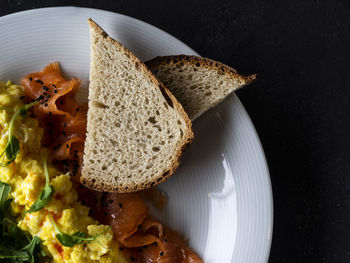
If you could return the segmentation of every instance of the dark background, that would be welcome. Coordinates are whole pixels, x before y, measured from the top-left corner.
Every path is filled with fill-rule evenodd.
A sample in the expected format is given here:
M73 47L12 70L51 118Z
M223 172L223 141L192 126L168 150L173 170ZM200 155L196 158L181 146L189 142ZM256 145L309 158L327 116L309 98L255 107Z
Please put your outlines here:
M163 29L183 41L203 56L215 59L234 67L242 74L257 73L259 78L255 83L237 93L250 115L261 139L270 168L274 199L274 231L270 258L270 262L350 262L350 117L350 75L349 71L350 51L350 1L340 1L303 0L297 1L263 1L255 0L229 1L215 0L175 1L134 1L130 0L108 1L0 0L0 16L32 8L65 5L85 6L113 11L137 18Z

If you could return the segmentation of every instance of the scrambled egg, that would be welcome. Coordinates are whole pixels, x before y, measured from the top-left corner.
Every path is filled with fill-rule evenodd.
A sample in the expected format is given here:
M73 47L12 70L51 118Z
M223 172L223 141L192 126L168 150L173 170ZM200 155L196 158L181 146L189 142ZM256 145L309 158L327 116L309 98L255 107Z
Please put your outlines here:
M38 197L45 184L45 177L42 164L48 150L41 146L43 131L39 126L38 120L29 116L25 117L18 116L15 121L15 136L20 140L20 150L15 161L6 167L0 167L0 181L11 185L12 211L20 220L17 226L40 238L55 262L85 262L128 262L119 249L119 244L113 238L112 230L105 231L108 226L101 225L95 220L88 216L89 208L81 204L78 200L78 195L71 182L68 174L62 174L52 165L48 165L50 181L55 190L54 196L44 208L36 212L25 214ZM7 141L9 124L13 114L8 109L18 109L24 104L20 101L24 94L23 87L9 83L0 82L0 152L4 151ZM88 244L81 244L70 247L62 246L56 238L56 231L49 218L50 213L61 231L68 234L73 234L79 230L92 236L103 232L97 239Z

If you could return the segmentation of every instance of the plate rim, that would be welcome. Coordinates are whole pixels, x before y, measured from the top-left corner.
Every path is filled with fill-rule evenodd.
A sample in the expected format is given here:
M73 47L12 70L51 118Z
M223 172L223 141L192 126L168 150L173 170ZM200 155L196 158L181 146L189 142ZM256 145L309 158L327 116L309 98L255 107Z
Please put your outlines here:
M268 163L266 157L260 138L256 129L247 111L237 95L238 94L233 93L239 103L248 122L251 128L251 132L256 139L257 143L256 147L259 152L260 157L265 170L264 170L266 182L265 189L268 194L266 203L267 201L269 203L270 211L266 211L268 216L267 220L269 229L269 236L267 239L264 262L268 261L271 249L273 232L274 214L273 195L271 179ZM55 10L59 11L76 10L95 12L107 13L111 15L117 15L126 19L134 20L134 21L158 31L163 34L166 35L184 46L194 54L200 55L194 50L182 41L164 30L137 18L108 10L93 8L73 6L71 5L69 6L60 6L52 7L36 8L12 13L6 15L0 16L0 21L9 18L22 16L24 14L28 14L38 12L45 10Z

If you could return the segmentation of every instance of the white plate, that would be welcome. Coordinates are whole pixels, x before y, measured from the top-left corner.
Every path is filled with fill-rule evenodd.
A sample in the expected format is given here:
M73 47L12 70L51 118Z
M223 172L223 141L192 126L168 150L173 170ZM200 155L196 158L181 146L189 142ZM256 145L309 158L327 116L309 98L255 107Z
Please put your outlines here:
M157 214L162 220L175 229L179 230L188 237L191 247L203 257L205 262L227 263L232 262L267 262L271 243L273 214L272 209L272 195L268 169L260 141L248 115L235 94L220 105L199 118L194 124L195 140L183 158L182 163L174 176L160 187L168 194L169 200L166 210L163 214ZM144 61L160 55L179 54L197 54L193 50L172 36L148 24L126 16L106 11L71 7L32 10L8 15L0 18L0 79L19 81L20 77L43 68L47 64L53 61L59 61L68 76L75 76L83 80L83 88L79 98L86 101L89 70L89 36L87 18L91 17L111 35L121 42Z

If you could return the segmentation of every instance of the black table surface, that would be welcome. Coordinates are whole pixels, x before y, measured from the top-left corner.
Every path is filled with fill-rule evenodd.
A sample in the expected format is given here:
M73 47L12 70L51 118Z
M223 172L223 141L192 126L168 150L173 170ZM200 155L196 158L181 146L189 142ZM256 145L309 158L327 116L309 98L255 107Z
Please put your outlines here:
M270 1L248 0L230 1L218 0L168 1L164 0L150 1L119 0L115 1L14 0L0 1L0 16L33 8L68 5L89 7L113 11L137 18L163 29L186 43L203 56L215 59L234 67L242 74L257 73L259 78L254 84L237 92L248 112L257 130L263 145L270 169L274 200L274 222L273 239L269 262L350 262L350 98L350 75L349 71L350 51L350 1L299 0L289 1Z

